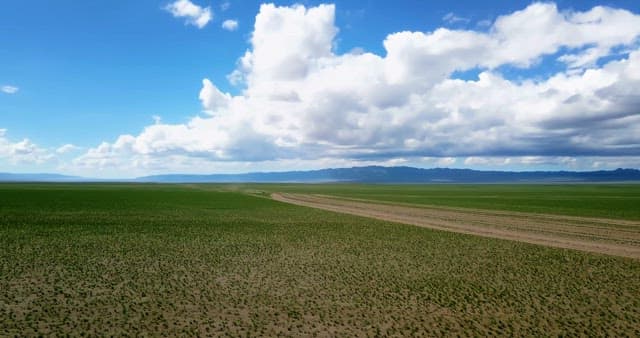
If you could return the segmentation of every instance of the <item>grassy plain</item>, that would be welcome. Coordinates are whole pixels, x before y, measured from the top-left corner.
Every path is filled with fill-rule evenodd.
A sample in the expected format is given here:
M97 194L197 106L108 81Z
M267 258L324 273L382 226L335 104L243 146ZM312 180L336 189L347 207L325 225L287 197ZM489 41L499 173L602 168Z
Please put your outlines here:
M0 184L0 336L58 333L176 335L316 335L321 336L386 335L587 335L640 336L640 261L445 232L298 207L238 192L216 191L221 186L120 185L68 185ZM619 216L635 218L633 211L618 212Z
M640 220L640 184L486 184L482 185L464 184L399 185L345 184L255 184L251 185L230 186L238 189L263 190L273 192L284 192L314 194L323 194L341 197L363 199L384 202L483 209L554 214L577 216Z

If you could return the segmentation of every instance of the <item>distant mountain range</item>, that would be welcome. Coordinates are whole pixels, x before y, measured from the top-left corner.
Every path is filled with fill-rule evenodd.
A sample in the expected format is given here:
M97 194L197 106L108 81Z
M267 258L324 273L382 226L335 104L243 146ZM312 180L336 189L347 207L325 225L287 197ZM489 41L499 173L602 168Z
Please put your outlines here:
M232 174L197 175L162 175L141 177L135 180L139 182L160 182L183 183L210 182L226 183L237 182L261 182L266 183L289 182L311 183L334 182L377 183L494 183L503 182L507 183L548 182L596 182L619 181L640 181L640 170L632 169L619 169L608 171L575 172L567 171L541 171L521 172L499 171L482 171L467 169L455 169L441 168L425 169L409 167L392 167L368 166L364 167L313 170L307 171L269 172L260 173Z
M0 173L0 182L72 182L85 181L90 180L81 177L56 174L44 173L25 174L7 173Z
M332 182L375 183L523 183L566 182L621 182L640 181L640 170L634 169L623 169L582 172L564 171L526 171L522 172L504 171L483 171L467 169L459 169L439 168L425 169L409 167L395 167L367 166L362 167L327 169L304 171L270 172L261 172L237 174L188 175L178 174L145 176L133 179L115 180L94 179L81 177L52 174L14 174L0 173L0 181L21 182L145 182L168 183L240 183L244 182L261 183L317 183Z

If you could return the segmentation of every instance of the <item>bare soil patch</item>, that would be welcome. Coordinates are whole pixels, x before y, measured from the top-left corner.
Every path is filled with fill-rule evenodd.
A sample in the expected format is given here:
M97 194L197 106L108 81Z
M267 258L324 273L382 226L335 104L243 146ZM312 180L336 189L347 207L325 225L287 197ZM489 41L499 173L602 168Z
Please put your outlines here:
M408 224L435 229L502 239L512 240L541 245L640 259L640 222L621 220L513 212L426 206L416 207L378 203L359 200L349 200L317 195L282 193L273 193L271 198L283 202L337 212Z

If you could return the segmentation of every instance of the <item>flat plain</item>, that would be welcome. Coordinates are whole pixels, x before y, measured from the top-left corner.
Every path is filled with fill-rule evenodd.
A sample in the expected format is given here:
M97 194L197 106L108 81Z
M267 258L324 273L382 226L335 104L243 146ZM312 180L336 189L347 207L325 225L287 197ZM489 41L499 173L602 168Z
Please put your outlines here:
M339 197L413 206L435 206L454 207L489 210L496 210L604 218L635 220L640 220L640 184L417 184L389 185L377 184L248 184L225 186L236 190L253 191L282 192L306 194L327 195Z
M434 205L595 217L634 221L639 219L640 186L597 185L553 186L452 186L262 185L2 184L0 190L0 335L73 334L152 335L309 336L514 335L518 336L581 335L640 336L640 260L435 230L291 205L268 199L272 191L324 194L410 205Z

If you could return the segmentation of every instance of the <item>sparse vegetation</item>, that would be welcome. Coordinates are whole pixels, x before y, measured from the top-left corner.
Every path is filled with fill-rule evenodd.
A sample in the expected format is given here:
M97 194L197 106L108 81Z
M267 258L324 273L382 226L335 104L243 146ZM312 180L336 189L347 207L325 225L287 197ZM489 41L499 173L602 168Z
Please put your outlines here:
M585 335L640 336L640 261L437 231L333 213L279 203L265 198L261 187L254 188L254 196L238 192L216 191L216 186L125 185L0 185L0 336L49 334L108 334L273 336L278 335L371 335Z

